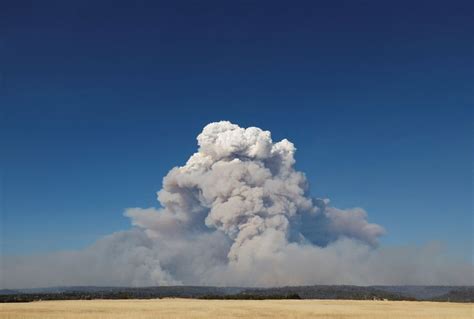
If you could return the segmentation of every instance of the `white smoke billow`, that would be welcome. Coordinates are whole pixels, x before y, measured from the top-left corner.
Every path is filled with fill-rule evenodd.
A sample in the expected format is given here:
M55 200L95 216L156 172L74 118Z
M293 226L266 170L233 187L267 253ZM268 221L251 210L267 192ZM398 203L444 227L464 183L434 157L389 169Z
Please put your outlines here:
M377 248L378 237L384 234L384 227L367 222L367 212L360 208L342 210L329 206L329 199L314 199L309 196L307 182L304 174L295 170L294 145L286 139L273 143L270 132L254 127L245 129L226 121L208 124L197 138L199 149L183 166L173 168L163 180L163 188L157 193L161 208L129 208L125 213L136 227L131 230L112 234L81 251L58 253L46 256L8 257L2 261L2 287L22 287L61 285L172 285L177 284L261 286L328 284L464 284L472 282L473 265L466 263L451 261L435 246L416 247L400 249Z
M253 127L245 129L229 122L219 122L207 125L198 137L199 151L193 155L184 166L173 168L163 180L163 189L158 192L158 198L163 208L159 211L138 209L129 209L126 213L132 220L133 224L143 228L150 238L159 238L170 233L182 234L194 230L223 232L231 241L231 247L227 256L230 263L237 263L255 249L248 249L253 245L260 245L269 236L274 239L271 253L277 253L287 246L291 237L302 244L306 238L295 228L304 214L319 218L334 239L349 237L375 246L378 237L384 232L382 227L366 222L366 212L360 209L342 211L326 206L328 200L313 200L307 196L307 184L304 174L293 169L295 148L287 139L273 144L269 132Z

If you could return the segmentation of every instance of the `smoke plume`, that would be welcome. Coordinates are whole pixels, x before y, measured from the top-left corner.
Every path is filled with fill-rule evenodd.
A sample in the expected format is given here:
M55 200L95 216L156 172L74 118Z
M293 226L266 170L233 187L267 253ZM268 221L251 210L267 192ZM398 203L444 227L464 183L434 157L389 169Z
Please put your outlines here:
M386 231L379 225L368 222L366 212L360 208L343 210L330 206L329 199L310 198L307 180L304 174L295 170L295 146L288 139L273 143L270 132L255 127L243 128L226 121L208 124L197 137L199 148L183 166L172 168L163 180L163 187L157 194L161 208L129 208L125 212L135 227L128 231L115 233L80 251L64 252L43 256L7 257L2 262L2 286L13 288L20 287L63 285L173 285L177 284L263 286L323 284L465 284L472 281L473 265L451 261L435 246L399 248L378 248L378 239Z

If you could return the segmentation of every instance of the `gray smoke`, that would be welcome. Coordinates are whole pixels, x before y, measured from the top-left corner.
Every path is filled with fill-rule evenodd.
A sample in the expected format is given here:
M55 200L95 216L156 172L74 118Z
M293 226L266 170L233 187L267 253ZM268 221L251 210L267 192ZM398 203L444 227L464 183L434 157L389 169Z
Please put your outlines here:
M473 265L466 263L452 261L441 251L430 246L399 249L377 247L378 238L385 233L383 227L367 222L367 213L361 208L343 210L329 206L329 199L314 199L309 196L308 185L304 174L294 169L295 146L286 139L273 143L270 132L253 127L245 129L226 121L208 124L197 138L199 149L183 166L173 168L163 180L163 188L157 193L161 208L129 208L124 214L130 218L135 228L108 236L82 251L56 253L46 256L9 257L2 260L1 286L9 288L60 285L164 285L181 284L263 286L317 284L462 284L473 282Z

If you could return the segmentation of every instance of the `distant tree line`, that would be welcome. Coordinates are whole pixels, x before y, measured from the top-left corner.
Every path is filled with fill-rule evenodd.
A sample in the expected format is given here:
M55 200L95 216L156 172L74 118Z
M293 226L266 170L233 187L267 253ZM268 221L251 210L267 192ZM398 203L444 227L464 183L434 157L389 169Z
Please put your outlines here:
M225 295L207 295L197 298L200 299L205 299L228 300L252 300L283 299L302 299L298 294L294 293L293 294L281 295L265 295L247 294Z
M52 288L31 292L35 289L25 291L5 290L0 290L0 302L27 302L45 300L81 300L104 299L145 299L168 298L186 298L236 300L293 299L330 299L375 300L411 300L465 302L474 302L474 287L444 287L386 286L369 287L349 286L306 286L294 287L260 288L212 287L179 286L169 287L147 287L141 288L111 287L107 288L93 287ZM413 296L414 292L418 293L417 298ZM426 295L427 291L431 296Z

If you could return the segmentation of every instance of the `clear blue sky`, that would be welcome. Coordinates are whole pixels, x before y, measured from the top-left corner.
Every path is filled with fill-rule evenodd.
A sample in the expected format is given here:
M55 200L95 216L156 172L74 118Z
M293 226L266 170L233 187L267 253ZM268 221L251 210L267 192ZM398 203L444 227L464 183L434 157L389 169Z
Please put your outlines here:
M297 168L307 173L313 195L331 197L333 205L343 208L359 206L368 210L370 220L384 226L389 232L381 241L386 245L422 244L436 239L457 254L472 258L472 138L474 5L469 1L292 1L249 1L126 1L8 1L0 3L1 111L1 222L4 254L32 254L85 247L103 235L131 227L122 213L125 208L156 206L155 192L161 188L161 179L171 167L183 164L196 149L196 136L208 121L229 120L243 126L257 126L271 131L275 141L286 137L297 146Z

